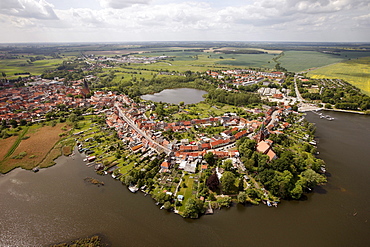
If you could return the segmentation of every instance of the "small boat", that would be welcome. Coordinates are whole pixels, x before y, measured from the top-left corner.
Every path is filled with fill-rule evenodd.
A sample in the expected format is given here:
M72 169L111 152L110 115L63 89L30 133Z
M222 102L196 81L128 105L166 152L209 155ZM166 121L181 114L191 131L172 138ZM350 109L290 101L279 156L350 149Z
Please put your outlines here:
M267 201L267 206L271 207L272 205L270 201L268 199Z
M39 169L40 168L36 167L31 170L36 173L37 171L38 173Z
M316 141L314 140L312 141L311 141L308 143L315 146L316 145L317 145Z
M133 193L135 193L140 189L135 186L128 186L128 189Z

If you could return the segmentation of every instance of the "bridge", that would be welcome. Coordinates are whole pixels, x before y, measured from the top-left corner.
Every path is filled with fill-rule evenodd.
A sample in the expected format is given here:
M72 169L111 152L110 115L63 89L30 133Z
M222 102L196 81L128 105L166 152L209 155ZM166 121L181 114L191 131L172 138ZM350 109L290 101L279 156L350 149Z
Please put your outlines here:
M169 148L165 147L160 144L156 142L149 136L143 131L129 118L128 118L122 110L118 103L115 103L115 106L118 111L119 115L119 117L123 120L128 124L129 124L131 128L132 128L138 133L148 140L149 144L152 144L153 148L159 153L165 152L168 155L171 151Z

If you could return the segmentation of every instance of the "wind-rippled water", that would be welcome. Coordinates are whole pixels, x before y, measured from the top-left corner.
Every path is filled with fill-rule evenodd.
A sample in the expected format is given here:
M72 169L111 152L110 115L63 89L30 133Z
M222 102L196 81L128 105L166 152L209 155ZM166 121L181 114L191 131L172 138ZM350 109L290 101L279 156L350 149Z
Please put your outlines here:
M336 119L332 121L324 120L313 114L306 116L309 121L316 122L317 130L318 148L320 155L326 162L330 180L326 186L316 188L314 194L310 194L305 201L283 201L278 208L269 208L264 205L246 207L238 205L226 210L222 210L211 216L204 216L197 220L188 220L159 209L149 196L145 198L142 193L132 194L119 182L108 176L97 176L92 168L87 168L79 155L74 158L59 157L55 166L36 173L18 169L0 177L0 246L42 246L100 233L107 237L113 246L367 246L370 242L369 220L370 216L369 182L370 168L370 118L366 116L338 113L329 113ZM85 182L84 177L94 177L104 182L105 186L98 187Z

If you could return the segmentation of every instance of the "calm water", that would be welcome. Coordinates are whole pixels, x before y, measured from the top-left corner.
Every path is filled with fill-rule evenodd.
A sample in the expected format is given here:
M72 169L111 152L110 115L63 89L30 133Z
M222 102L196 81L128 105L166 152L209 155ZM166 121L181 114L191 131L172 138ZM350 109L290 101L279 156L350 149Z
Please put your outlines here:
M141 98L145 100L149 100L157 102L164 102L168 103L177 104L183 101L186 104L190 104L197 103L204 100L203 95L207 93L206 91L196 89L188 88L178 88L174 89L166 89L162 91L159 93L143 95Z
M34 173L18 169L0 178L0 246L43 246L53 243L99 233L104 234L114 246L336 246L368 246L370 242L370 198L369 176L370 172L370 117L338 113L329 113L337 119L333 121L322 120L315 115L306 116L311 121L317 123L317 132L320 155L327 163L327 168L330 173L329 182L325 187L315 189L316 193L309 195L306 201L284 201L276 208L269 208L263 205L244 207L239 205L227 210L222 210L211 216L204 216L198 220L186 220L174 214L159 210L150 197L144 197L142 193L132 194L119 182L107 176L97 176L91 168L87 168L78 156L75 159L60 157L56 166ZM105 186L99 187L87 184L82 180L88 176L95 177L105 182Z

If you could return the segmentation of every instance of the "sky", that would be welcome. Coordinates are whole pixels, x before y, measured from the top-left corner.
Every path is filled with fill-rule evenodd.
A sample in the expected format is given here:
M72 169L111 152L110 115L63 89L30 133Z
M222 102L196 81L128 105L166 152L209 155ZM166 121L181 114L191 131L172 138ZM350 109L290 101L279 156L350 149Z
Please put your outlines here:
M283 41L306 42L370 42L370 0L310 0L306 1L292 0L195 0L188 1L172 0L0 0L0 43L27 42L120 42L143 41Z

